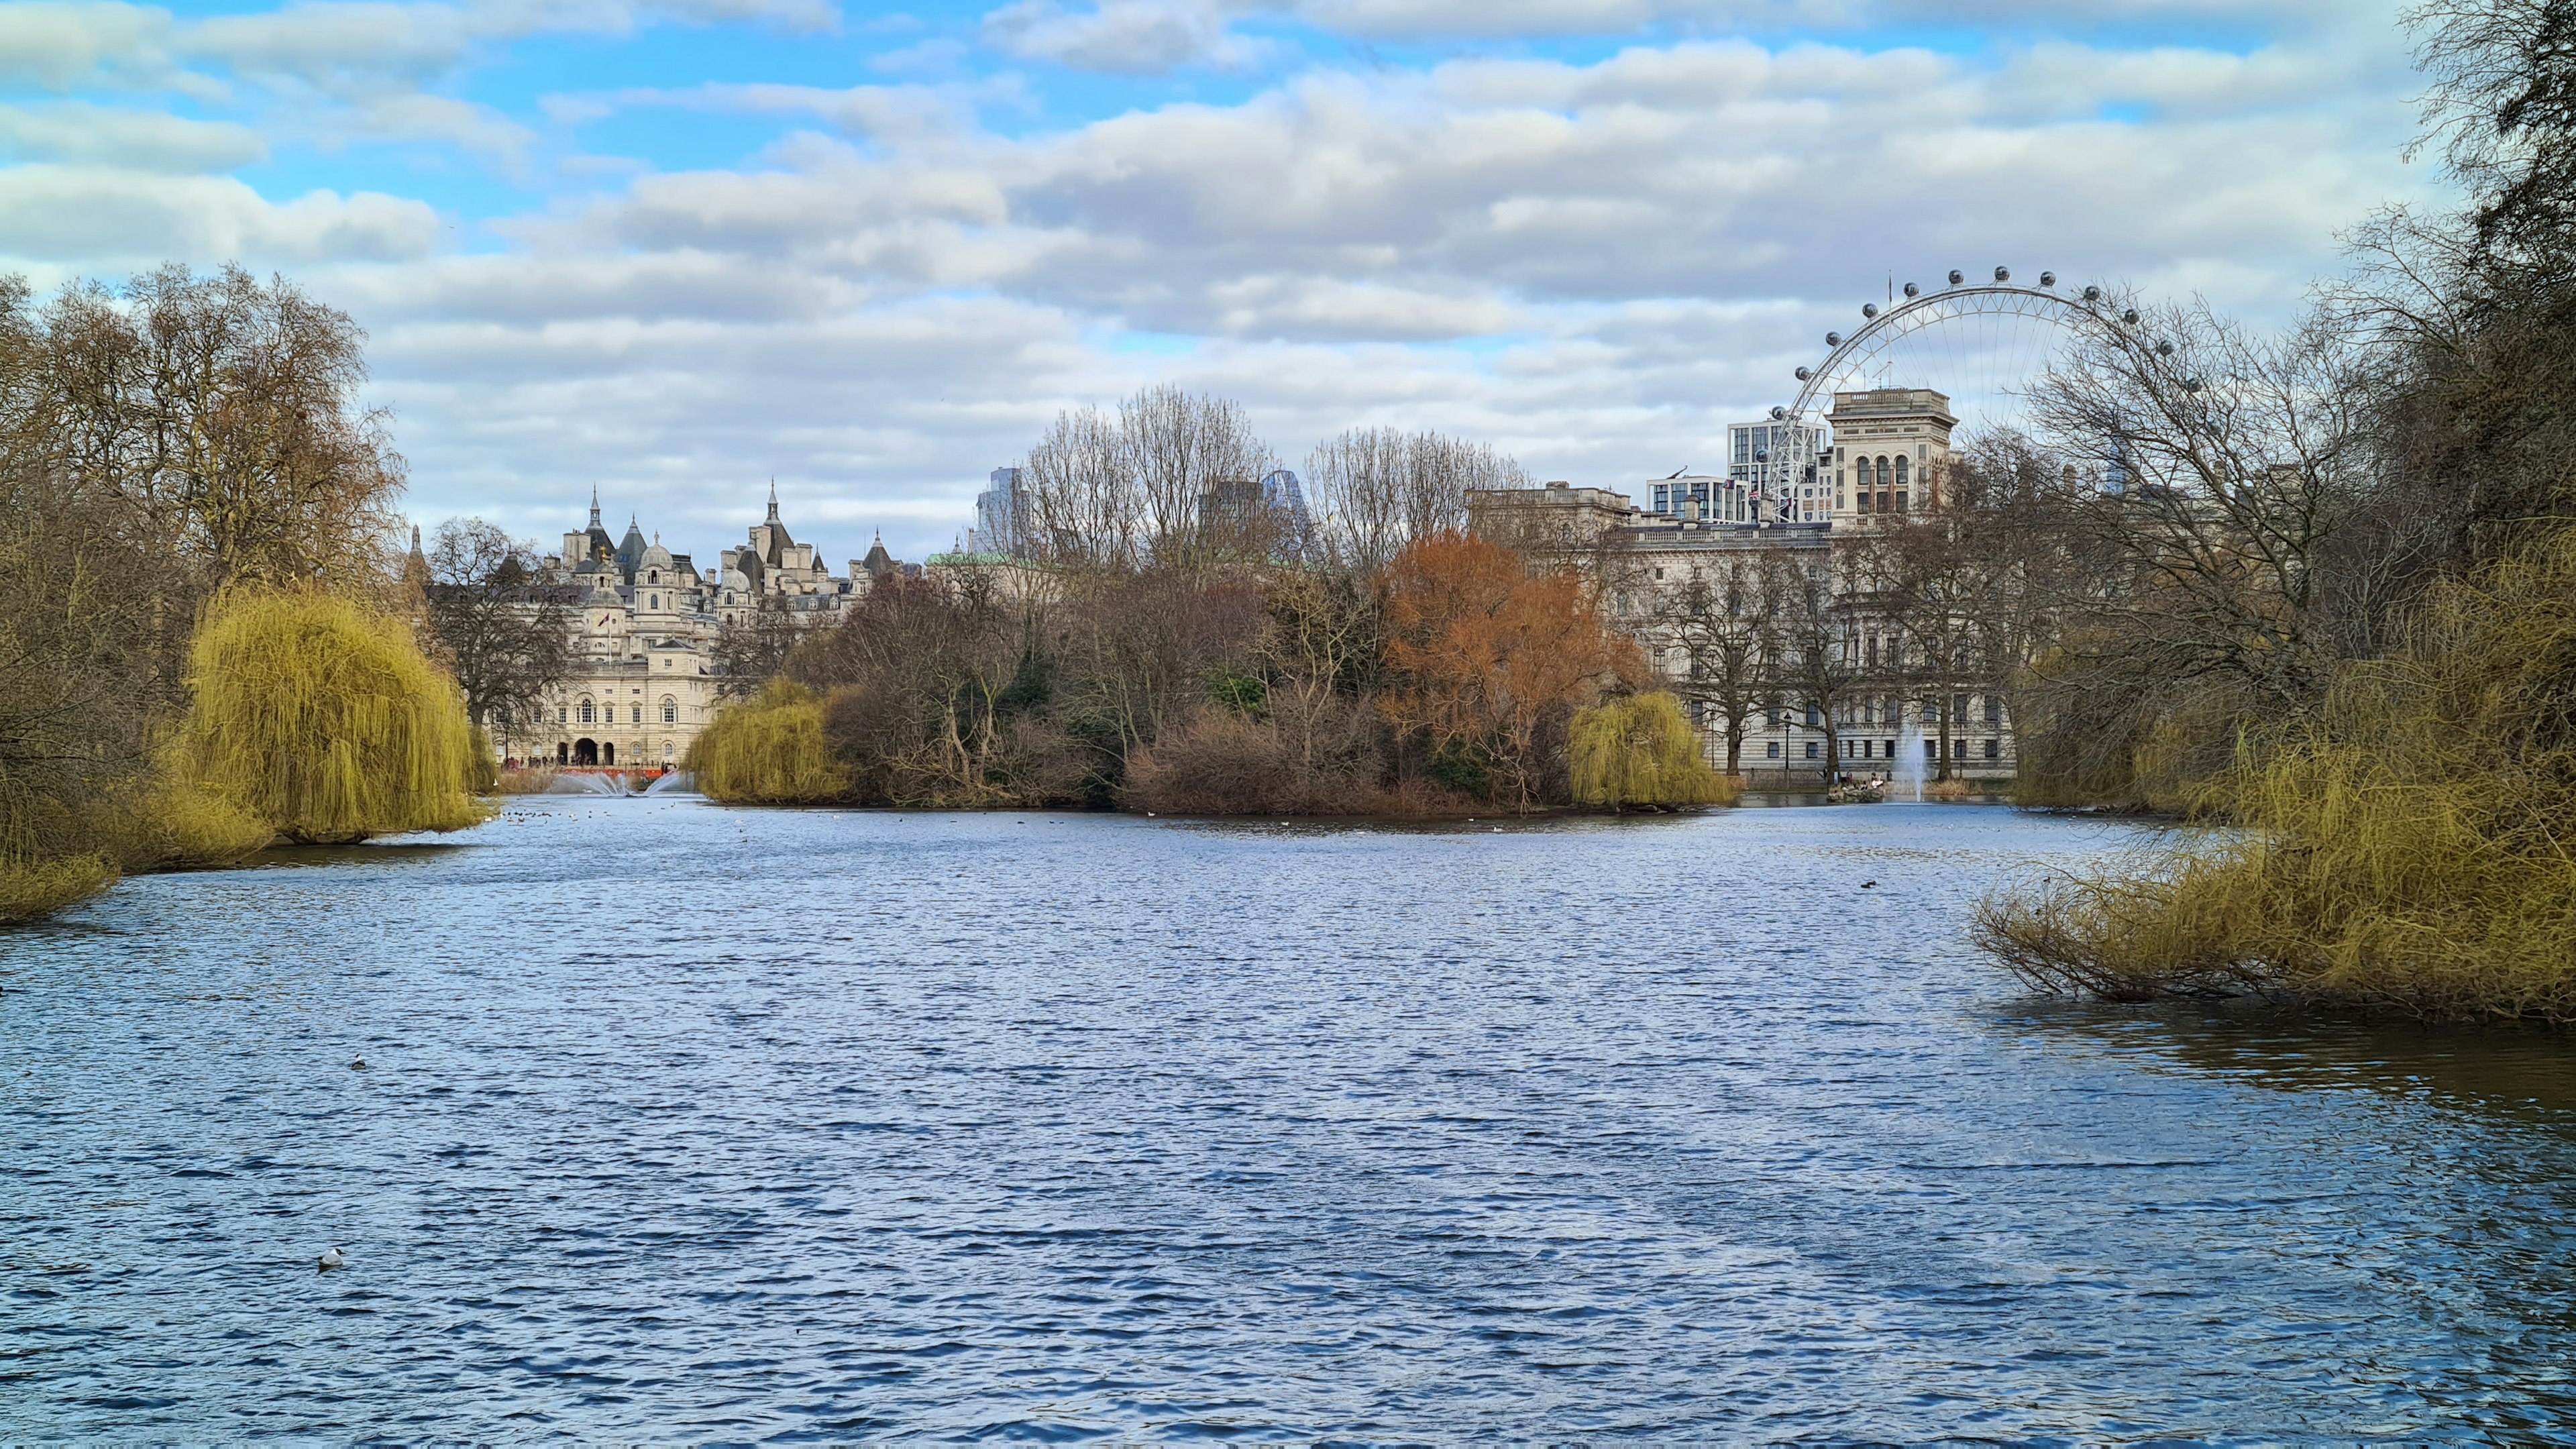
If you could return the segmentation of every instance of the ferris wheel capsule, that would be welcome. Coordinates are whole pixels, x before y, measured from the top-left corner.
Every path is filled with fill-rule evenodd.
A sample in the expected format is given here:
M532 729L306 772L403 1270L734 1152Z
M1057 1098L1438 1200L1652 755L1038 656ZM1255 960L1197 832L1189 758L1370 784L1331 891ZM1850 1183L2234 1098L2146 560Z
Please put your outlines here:
M1876 318L1878 311L1876 304L1863 304L1862 313L1865 319Z
M1782 406L1775 406L1770 409L1769 416L1774 421L1781 420L1786 417L1786 409Z
M1810 380L1813 375L1811 368L1802 366L1795 369L1795 378L1802 382Z
M1842 340L1841 334L1829 331L1826 335L1826 342L1829 348L1840 347Z
M1948 285L1955 286L1962 284L1964 280L1964 273L1957 269L1951 269L1948 274Z
M1997 266L1994 270L1994 280L1999 283L2008 282L2010 278L2009 268L2004 266Z
M2099 286L2086 286L2082 294L2085 301L2090 302L2096 302L2100 299L2101 291Z
M2156 346L2156 351L2159 356L2170 357L2174 351L2174 345L2169 341L2160 341Z
M1917 284L1910 281L1903 286L1903 294L1910 299L1919 295L1920 289Z
M2124 311L2121 321L2126 325L2135 326L2139 321L2139 313L2133 309Z
M2053 288L2056 284L2056 279L2053 272L2043 270L2038 281L2043 288Z

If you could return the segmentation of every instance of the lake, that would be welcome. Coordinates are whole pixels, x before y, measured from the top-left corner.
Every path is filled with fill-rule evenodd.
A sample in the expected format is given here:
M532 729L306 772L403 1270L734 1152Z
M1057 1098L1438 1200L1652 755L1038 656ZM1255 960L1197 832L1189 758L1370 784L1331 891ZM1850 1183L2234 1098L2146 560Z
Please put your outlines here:
M136 879L57 923L0 936L0 1422L17 1438L854 1438L1457 1440L1491 1437L2434 1437L2545 1432L2576 1414L2576 1070L2558 1038L2300 1021L2268 1013L2079 1006L2029 995L1964 944L1968 909L2000 881L2133 848L2127 827L1964 806L1757 807L1686 818L1352 827L1066 815L731 810L668 797L527 799L467 836L275 855L254 869Z

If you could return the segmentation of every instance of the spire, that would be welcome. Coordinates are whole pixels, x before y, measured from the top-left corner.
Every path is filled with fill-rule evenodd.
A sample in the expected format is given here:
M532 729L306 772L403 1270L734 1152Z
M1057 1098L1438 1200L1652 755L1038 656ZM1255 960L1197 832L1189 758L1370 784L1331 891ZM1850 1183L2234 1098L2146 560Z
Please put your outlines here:
M598 530L602 525L600 505L596 487L594 483L589 519L589 528Z
M422 558L421 530L417 524L412 524L411 529L410 556L415 559Z
M766 523L774 525L781 523L774 477L770 483Z

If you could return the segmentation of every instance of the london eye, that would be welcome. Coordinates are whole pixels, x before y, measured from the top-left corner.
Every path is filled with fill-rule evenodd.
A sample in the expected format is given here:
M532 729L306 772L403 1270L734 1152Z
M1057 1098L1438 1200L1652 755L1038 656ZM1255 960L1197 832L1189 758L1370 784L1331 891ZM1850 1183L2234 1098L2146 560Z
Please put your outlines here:
M1826 356L1794 371L1799 388L1792 401L1769 410L1772 421L1799 424L1802 434L1822 439L1824 419L1836 393L1886 388L1924 388L1944 394L1965 438L2028 429L2027 389L2060 361L2070 345L2087 336L2117 335L2138 325L2138 312L2098 284L2062 289L2054 272L2041 271L2034 283L2015 282L2009 267L1996 266L1990 280L1972 280L1961 270L1948 271L1946 285L1927 288L1912 281L1890 289L1887 301L1863 304L1856 329L1825 333ZM1773 459L1784 483L1799 459Z

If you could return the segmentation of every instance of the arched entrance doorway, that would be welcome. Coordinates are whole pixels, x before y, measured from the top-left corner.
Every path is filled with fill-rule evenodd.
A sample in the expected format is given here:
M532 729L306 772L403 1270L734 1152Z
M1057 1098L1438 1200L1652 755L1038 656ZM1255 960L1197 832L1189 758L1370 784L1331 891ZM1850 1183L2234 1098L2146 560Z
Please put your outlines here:
M576 766L596 767L600 762L599 748L595 740L588 738L582 738L573 743L571 763Z
M615 765L615 748L613 742L605 742L600 746L601 764L606 765Z

